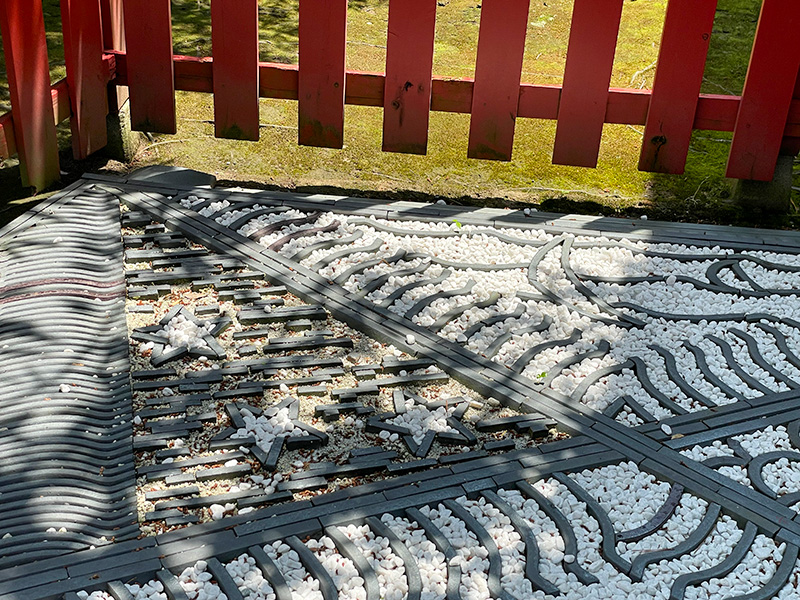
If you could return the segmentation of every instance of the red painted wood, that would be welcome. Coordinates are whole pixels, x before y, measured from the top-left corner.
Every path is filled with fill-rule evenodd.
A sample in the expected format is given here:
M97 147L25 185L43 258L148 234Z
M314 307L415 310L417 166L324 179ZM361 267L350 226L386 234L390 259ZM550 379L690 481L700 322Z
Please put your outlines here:
M107 145L106 118L108 111L108 103L106 91L107 77L107 69L103 61L103 47L100 5L98 0L61 0L62 27L66 68L72 114L71 122L73 155L77 159L82 159Z
M780 153L795 156L800 152L800 129L792 127L790 123L800 121L800 71L797 78L793 95L793 100L790 108L788 121L781 148Z
M123 0L100 0L102 21L103 39L104 49L111 50L125 51L125 34ZM128 90L126 86L114 86L109 89L109 110L118 112L128 99Z
M609 92L609 87L622 8L623 0L575 0L564 77L552 163L591 167L596 167Z
M345 85L345 57L347 0L300 0L299 16L298 140L301 145L336 148L341 148L343 143Z
M670 0L667 8L665 22L639 162L639 170L666 173L683 173L690 145L693 126L716 9L717 1Z
M764 0L757 29L756 36L735 127L727 169L727 176L732 178L767 181L772 179L784 132L800 65L800 4L795 0Z
M481 17L471 112L470 130L467 155L472 158L507 161L511 159L516 118L518 111L521 75L530 0L483 0L481 7Z
M124 0L125 33L128 75L127 80L130 96L131 122L134 130L164 133L176 133L176 125L170 0Z
M436 0L390 0L389 9L385 84L384 90L383 151L417 154L426 154L427 148L435 26Z
M211 6L215 135L218 137L258 141L259 135L259 90L258 5L257 0L212 0Z
M60 175L56 134L53 116L53 104L42 6L41 2L26 0L0 0L0 25L13 118L15 145L19 155L22 184L41 191L58 180Z
M17 153L17 151L13 129L13 120L11 112L0 115L0 158L5 159L10 157Z

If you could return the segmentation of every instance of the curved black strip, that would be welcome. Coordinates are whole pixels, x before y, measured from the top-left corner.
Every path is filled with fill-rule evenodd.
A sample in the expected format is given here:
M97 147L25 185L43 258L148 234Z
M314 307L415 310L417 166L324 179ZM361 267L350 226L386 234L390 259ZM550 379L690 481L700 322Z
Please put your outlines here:
M678 415L687 414L689 411L678 404L663 393L652 383L647 372L647 367L643 360L638 357L632 357L629 359L633 364L637 377L646 392L665 408Z
M658 420L654 416L637 401L630 396L624 395L618 398L603 411L603 414L612 418L616 418L624 406L628 406L632 412L645 422L650 422Z
M685 340L682 345L687 348L694 356L698 367L701 371L706 379L714 386L719 389L730 398L734 398L738 401L746 401L747 399L744 395L734 389L726 383L710 369L704 352L697 346Z
M459 317L468 310L475 308L481 309L495 304L501 296L500 292L493 291L487 299L455 307L441 316L429 327L432 331L437 332L443 328L447 323Z
M708 408L712 408L717 406L717 404L700 392L686 381L680 373L676 363L675 358L671 352L656 344L652 344L647 347L655 351L665 362L667 375L678 387L686 396L694 400L700 404Z
M497 494L489 489L481 493L487 500L508 518L525 543L526 554L525 575L535 588L553 596L561 595L559 588L542 576L539 570L539 551L536 537L527 522L504 500Z
M207 560L207 566L208 570L213 576L222 592L227 596L228 600L245 600L238 587L225 567L221 564L217 558L212 557Z
M665 560L669 561L694 551L712 531L718 519L721 509L720 505L712 503L708 507L706 513L699 526L681 543L671 548L640 554L633 559L629 575L634 581L641 581L645 570L647 566Z
M495 542L488 532L472 515L468 510L455 500L448 499L443 502L451 511L459 519L465 524L466 528L474 533L483 548L487 550L489 557L488 588L492 598L498 598L502 600L515 600L513 596L502 589L500 580L502 573L502 560Z
M552 340L535 345L524 352L513 364L510 368L514 372L518 374L523 372L528 363L536 356L545 350L556 347L561 346L565 347L573 344L577 342L583 334L582 330L575 328L568 338Z
M745 371L737 361L733 353L732 347L726 341L719 337L708 333L705 337L713 342L719 347L729 366L733 369L736 374L745 384L754 389L759 391L763 394L771 394L775 392L764 385L754 377Z
M667 498L664 503L650 520L640 527L630 530L618 533L616 537L616 542L633 542L638 541L658 531L669 519L674 513L680 502L684 489L682 485L675 483L671 488Z
M784 458L794 462L800 462L800 451L793 451L777 450L779 451L768 452L754 457L750 462L747 468L748 472L748 476L753 486L760 492L775 500L779 495L763 481L762 470L766 464Z
M798 556L798 546L791 544L787 544L782 557L781 562L778 568L771 579L760 589L754 592L737 596L729 597L728 600L768 600L775 597L778 592L788 583L789 578L794 570Z
M586 280L598 283L605 283L621 285L634 285L644 283L650 284L657 283L665 283L670 276L666 275L637 276L619 277L591 275L576 272L576 275L582 280ZM697 279L689 276L681 275L674 275L676 283L687 283L692 285L696 288L706 290L717 293L724 293L730 291L726 288L722 288Z
M512 328L504 332L492 341L483 353L488 359L495 356L504 344L508 342L513 337L523 335L527 333L533 333L545 331L552 325L553 319L547 315L543 315L542 320L537 324L531 325L518 329Z
M777 501L785 506L792 506L800 501L800 491L796 491L782 495L783 496L778 497Z
M380 594L379 583L375 572L366 558L349 538L336 527L332 526L325 529L325 534L334 541L340 554L353 562L360 576L364 581L364 587L366 591L366 600L380 600Z
M580 566L577 559L578 555L577 539L569 521L559 509L548 499L526 481L518 481L515 486L525 495L536 502L544 513L552 520L559 532L564 542L565 547L564 554L574 556L575 560L570 563L562 562L564 570L575 575L582 584L589 585L600 582L597 578Z
M497 314L482 320L468 328L464 333L465 337L469 339L485 327L489 327L493 325L504 321L510 318L517 318L526 312L526 306L520 302L512 313Z
M738 440L731 436L725 440L726 445L733 450L734 454L748 462L752 459L752 455L746 450ZM790 431L790 441L791 439L791 429Z
M715 314L710 315L704 314L682 314L666 313L648 308L628 302L616 302L611 305L617 307L628 308L636 312L644 313L651 317L668 321L686 321L696 323L702 321L716 322L721 321L741 321L746 317L745 313Z
M303 217L292 219L284 219L261 228L249 234L247 237L252 240L257 242L263 237L281 230L289 226L299 226L316 221L323 213L317 211L309 214Z
M406 318L412 319L415 316L425 308L437 300L462 295L469 294L476 284L474 280L470 279L462 288L458 289L443 291L433 294L419 301L410 308L405 314Z
M397 271L386 273L369 282L357 292L357 296L364 297L384 286L392 277L403 277L423 272L430 267L431 262L425 261L415 267L408 268ZM411 255L406 255L406 261L412 260Z
M438 550L445 556L447 565L447 577L446 600L461 600L460 590L461 572L460 566L453 564L452 559L457 555L449 542L435 524L417 508L407 508L405 511L407 517L423 529L427 538L432 541Z
M786 336L778 329L772 326L760 323L754 325L774 337L778 348L788 362L800 370L800 358L789 348Z
M762 354L755 338L743 330L732 328L729 332L744 341L754 363L768 373L778 381L780 381L792 389L796 389L800 388L800 383L792 379L772 365Z
M424 280L416 280L395 289L389 296L377 304L384 308L391 306L394 302L402 297L405 293L414 288L425 285L435 285L440 283L447 279L451 275L452 271L448 270L444 270L439 276Z
M338 591L332 578L328 571L324 568L315 554L296 536L290 536L283 541L298 554L300 561L310 574L319 581L321 591L324 600L338 600Z
M359 253L370 253L375 252L380 249L383 244L383 239L377 238L365 246L353 248L348 247L334 252L324 257L311 266L311 269L318 272L323 268L327 266L336 260L343 257Z
M720 563L702 571L683 574L675 580L670 591L670 600L682 600L685 593L686 587L713 578L721 579L732 571L746 555L757 533L757 527L752 522L748 522L740 540L728 556Z
M701 461L703 465L713 469L716 469L723 466L746 466L749 462L745 459L738 456L731 456L727 455L725 456L721 456L711 457Z
M358 263L347 269L333 279L334 283L341 285L351 277L377 265L383 262L389 264L393 264L400 261L405 257L406 253L405 249L398 249L398 251L393 255L387 258L383 257L379 257Z
M451 231L439 231L417 230L411 228L405 229L396 228L367 218L359 217L350 217L347 224L356 225L364 225L379 231L388 233L400 237L404 237L415 236L420 237L443 238L460 237L462 233Z
M580 402L582 398L591 386L603 378L613 374L618 373L625 369L633 369L633 364L631 360L624 361L626 362L599 369L582 379L580 384L572 391L571 398L577 402Z
M334 220L328 225L320 227L298 230L283 237L276 241L268 247L269 250L277 252L285 245L294 240L301 237L319 234L320 233L327 233L337 230L341 223L337 220Z
M405 568L405 575L407 580L408 590L406 597L407 600L420 600L422 589L422 584L418 566L412 555L396 534L377 517L372 516L366 518L366 523L375 534L388 539L392 551L403 561Z
M236 232L253 219L257 218L266 214L282 213L291 210L288 206L277 206L275 207L269 207L255 210L243 215L226 226ZM209 217L215 220L219 216L227 212L232 212L235 210L241 210L241 206L233 205ZM256 204L263 204L263 202L256 202Z
M363 231L357 230L354 234L346 237L336 239L324 240L310 245L300 250L288 258L290 261L300 262L309 256L314 252L318 250L325 250L333 247L337 245L348 245L357 241L363 236Z
M584 489L580 485L567 475L559 472L551 475L557 480L567 487L572 494L586 505L587 513L597 521L600 527L602 539L601 544L601 552L604 558L621 573L628 573L631 568L631 563L620 556L616 549L615 534L613 525L606 512L598 502Z
M276 596L276 600L292 600L292 593L282 574L275 563L263 549L259 546L248 547L248 554L254 558L264 577L270 584Z
M456 270L469 270L487 272L493 271L516 270L521 270L528 267L527 263L490 264L470 263L452 261L433 256L430 257L431 262Z
M734 259L724 259L711 264L706 270L705 277L713 284L723 289L725 293L739 294L741 292L748 293L752 291L737 288L722 281L719 274L722 270L729 269L738 275L738 272L734 270L733 266L739 262ZM763 290L755 290L758 292L763 292Z
M607 354L610 349L610 345L607 340L601 340L596 349L574 355L563 360L551 367L546 376L539 381L543 386L549 386L552 381L566 369L587 359L601 358Z

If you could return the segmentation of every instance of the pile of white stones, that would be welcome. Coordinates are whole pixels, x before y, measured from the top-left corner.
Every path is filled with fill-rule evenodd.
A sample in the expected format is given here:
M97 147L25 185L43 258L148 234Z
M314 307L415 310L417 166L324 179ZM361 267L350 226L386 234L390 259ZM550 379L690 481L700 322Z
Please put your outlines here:
M180 585L186 593L190 600L227 600L227 596L221 590L217 584L212 581L213 577L211 573L207 571L207 564L205 560L201 560L196 562L193 566L187 568L182 571L178 578Z
M350 539L366 558L375 572L379 583L380 597L384 600L402 600L408 592L408 582L406 577L404 562L392 550L388 539L377 535L366 525L361 526L349 525L338 528Z
M254 435L257 445L268 453L273 443L278 437L303 436L303 431L295 427L289 417L289 408L280 408L275 416L269 417L264 415L254 416L247 408L241 411L246 426L238 429L230 438L245 438Z
M169 344L164 347L167 352L179 347L196 348L204 348L208 347L207 342L202 337L206 335L213 329L214 325L210 322L202 326L198 326L194 321L187 319L183 314L178 314L169 321L162 329L157 332L158 335L168 338ZM146 344L152 344L151 341Z
M426 406L417 404L411 399L405 399L405 412L401 413L386 422L406 428L410 430L414 440L417 444L421 443L428 431L433 431L438 433L454 430L447 422L447 418L455 411L454 407L449 408L441 406L433 410L428 409Z
M246 600L276 600L276 595L271 585L264 577L261 569L257 566L254 558L246 554L243 554L234 560L226 564L225 567Z

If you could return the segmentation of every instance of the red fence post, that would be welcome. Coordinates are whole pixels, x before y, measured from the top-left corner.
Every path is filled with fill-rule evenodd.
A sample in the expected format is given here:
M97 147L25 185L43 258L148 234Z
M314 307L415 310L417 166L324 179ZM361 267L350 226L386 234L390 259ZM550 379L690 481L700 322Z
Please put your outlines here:
M608 98L609 87L621 15L623 0L575 0L558 119L552 163L591 167L596 167Z
M13 119L15 142L19 156L22 184L41 191L59 179L60 174L51 84L42 5L40 0L0 0L0 32L2 36Z
M107 70L102 62L103 46L100 5L98 0L61 0L62 26L71 111L71 120L73 155L77 159L84 159L90 154L106 146L107 141L106 124L108 105L106 90Z
M347 11L347 0L301 0L299 10L298 136L298 144L322 147L341 148L343 144L345 83L345 54Z
M257 0L212 0L211 7L215 136L219 137L256 141L259 137L259 87L258 8Z
M417 154L426 154L427 148L435 26L437 0L390 0L388 24L386 70L384 89L383 151Z
M124 0L125 35L127 52L127 79L129 88L132 130L164 133L176 133L176 126L173 59L170 0Z
M507 161L511 159L516 118L518 111L520 92L520 83L529 10L529 0L483 0L481 7L480 27L472 102L468 154L469 158L475 158Z
M657 66L644 134L639 164L639 170L683 174L688 153L716 9L717 1L670 0L667 9Z

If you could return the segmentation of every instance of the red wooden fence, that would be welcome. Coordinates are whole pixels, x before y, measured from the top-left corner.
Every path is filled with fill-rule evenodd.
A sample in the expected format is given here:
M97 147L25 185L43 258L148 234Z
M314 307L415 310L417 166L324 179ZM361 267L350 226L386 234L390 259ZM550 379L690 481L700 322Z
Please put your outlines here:
M764 0L742 96L699 94L717 0L668 0L653 90L609 89L623 0L575 0L563 85L536 85L520 82L530 0L483 0L474 80L441 78L432 75L436 0L390 0L385 74L345 70L347 0L299 0L299 66L258 62L257 0L212 0L212 59L173 55L169 0L61 0L67 79L51 86L40 0L0 0L0 21L13 112L0 116L0 158L19 154L24 184L43 189L59 177L54 123L71 118L74 156L81 158L105 145L106 86L129 86L133 128L149 131L175 133L175 90L213 93L216 137L258 139L258 97L298 100L299 144L338 148L343 144L345 104L384 107L383 151L425 154L430 110L470 114L469 157L510 161L517 118L557 119L554 163L595 167L604 123L619 123L645 126L638 169L676 174L683 172L693 129L733 131L727 176L742 179L771 180L779 153L800 152L800 2L796 0Z

